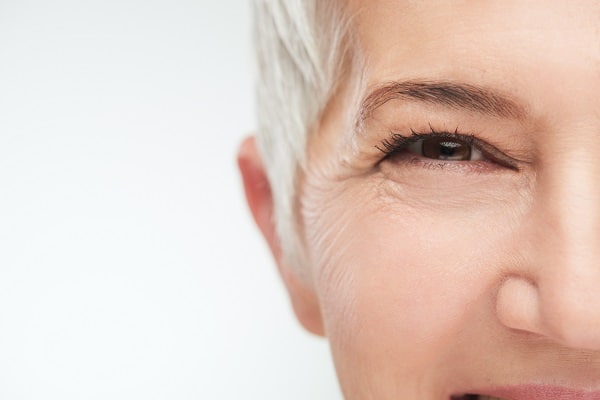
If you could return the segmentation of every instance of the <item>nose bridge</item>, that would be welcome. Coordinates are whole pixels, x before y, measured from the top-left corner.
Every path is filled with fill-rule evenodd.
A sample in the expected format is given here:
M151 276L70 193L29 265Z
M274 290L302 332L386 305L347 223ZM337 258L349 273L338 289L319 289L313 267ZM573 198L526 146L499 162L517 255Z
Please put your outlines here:
M592 149L588 151L582 148L578 148L568 153L562 162L557 162L543 171L540 178L541 200L545 205L545 212L557 238L561 243L560 248L565 251L565 257L589 258L596 249L600 250L598 239L600 235L600 159Z
M600 158L594 148L583 143L571 143L559 157L547 157L548 162L541 169L538 179L537 208L540 212L535 220L537 234L538 286L540 306L540 319L547 333L571 347L600 349Z
M600 253L600 156L600 145L597 151L582 144L572 149L568 149L553 162L542 169L539 178L539 200L542 204L543 213L551 230L548 234L553 236L552 245L557 247L559 255L573 267L583 267L586 260L590 262L600 262L596 256Z

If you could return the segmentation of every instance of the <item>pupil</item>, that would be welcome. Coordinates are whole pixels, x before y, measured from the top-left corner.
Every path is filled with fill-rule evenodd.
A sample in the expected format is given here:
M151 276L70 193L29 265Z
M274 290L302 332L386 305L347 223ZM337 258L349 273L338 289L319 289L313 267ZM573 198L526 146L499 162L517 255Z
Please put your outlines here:
M443 156L452 156L456 153L457 149L460 145L456 143L450 142L442 142L444 143L440 143L440 154Z
M424 157L441 160L449 160L460 161L469 160L471 156L471 150L470 145L464 143L458 140L450 140L447 138L436 138L424 140L422 153Z

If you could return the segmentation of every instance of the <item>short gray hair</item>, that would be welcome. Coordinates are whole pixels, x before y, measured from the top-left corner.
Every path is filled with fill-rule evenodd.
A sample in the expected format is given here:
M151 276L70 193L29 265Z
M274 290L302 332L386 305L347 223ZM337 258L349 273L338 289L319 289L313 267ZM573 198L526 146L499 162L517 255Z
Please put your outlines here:
M296 208L297 180L299 169L305 167L305 155L308 135L317 125L322 113L338 84L349 54L348 20L343 17L343 8L339 0L254 0L254 33L257 58L256 100L257 114L257 138L259 150L266 169L272 192L275 210L275 224L286 263L295 269L296 273L303 274L305 261L301 238L298 233L298 217Z

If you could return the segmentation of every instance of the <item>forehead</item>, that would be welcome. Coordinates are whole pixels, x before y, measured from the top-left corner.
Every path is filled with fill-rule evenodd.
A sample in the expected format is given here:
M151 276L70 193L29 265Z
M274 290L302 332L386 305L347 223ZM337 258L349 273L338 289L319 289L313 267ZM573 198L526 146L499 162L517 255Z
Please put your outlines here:
M597 113L595 96L600 87L600 2L551 0L525 2L508 0L448 1L372 0L349 0L347 4L357 32L357 39L367 65L364 82L368 92L383 82L417 80L421 79L460 82L501 90L523 100L534 115L551 108L572 111ZM563 94L567 92L573 96L567 100Z
M570 65L593 61L597 69L600 50L599 32L600 12L600 2L551 0L525 2L508 0L450 1L362 0L349 0L349 8L357 27L359 40L367 54L370 68L381 75L392 73L397 74L399 67L435 71L440 68L451 69L454 65L469 74L482 69L482 61L502 63L507 57L513 59L518 58L524 66L539 67L541 62ZM558 60L556 54L562 54Z

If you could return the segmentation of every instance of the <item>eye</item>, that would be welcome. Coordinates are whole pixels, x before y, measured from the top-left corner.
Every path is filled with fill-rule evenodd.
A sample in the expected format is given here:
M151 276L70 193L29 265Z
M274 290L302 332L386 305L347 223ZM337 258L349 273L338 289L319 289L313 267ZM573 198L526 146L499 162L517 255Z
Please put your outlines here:
M416 155L431 159L449 161L472 161L487 160L482 152L472 144L472 140L458 138L433 136L418 139L410 143L405 146L406 151L416 154Z
M424 160L429 159L442 165L446 163L454 163L465 166L471 162L478 165L476 170L481 171L481 167L485 164L489 166L495 165L518 171L518 160L507 155L495 147L471 134L460 133L457 128L454 132L442 131L436 131L430 127L430 131L426 133L420 133L411 129L411 135L403 135L392 131L390 136L375 147L386 156L380 161L393 160L394 162L407 161L412 155L413 161L419 159Z
M519 172L519 160L509 156L494 146L472 134L460 133L457 127L454 132L444 131L437 131L430 126L429 132L423 133L410 129L411 135L405 135L395 132L374 147L385 155L379 162L393 161L395 163L422 161L430 160L438 166L449 164L469 168L474 168L482 172L482 167L489 168L493 166L507 168Z

